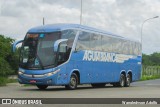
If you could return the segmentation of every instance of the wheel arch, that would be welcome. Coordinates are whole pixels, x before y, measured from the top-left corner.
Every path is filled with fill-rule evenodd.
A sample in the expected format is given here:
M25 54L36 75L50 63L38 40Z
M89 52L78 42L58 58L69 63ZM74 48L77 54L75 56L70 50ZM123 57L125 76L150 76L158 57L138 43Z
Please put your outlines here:
M72 73L75 73L77 75L78 79L78 84L80 84L80 73L78 69L73 69L70 73L69 77L71 77Z
M119 73L121 74L119 75L124 74L125 78L126 76L126 72L127 71L123 70Z

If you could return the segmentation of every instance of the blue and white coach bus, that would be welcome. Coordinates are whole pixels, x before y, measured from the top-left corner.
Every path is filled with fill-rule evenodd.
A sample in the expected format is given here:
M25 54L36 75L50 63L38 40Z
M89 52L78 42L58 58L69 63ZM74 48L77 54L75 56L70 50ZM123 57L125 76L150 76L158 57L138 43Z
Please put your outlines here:
M36 85L40 89L46 89L48 86L61 85L65 86L68 89L76 89L78 84L90 84L94 87L103 87L106 83L110 83L114 86L124 87L129 87L131 82L135 81L140 79L141 73L141 62L142 58L141 53L141 44L138 42L123 38L123 37L107 32L93 28L76 24L56 24L52 25L46 25L33 28L28 31L24 39L25 40L18 41L13 44L13 51L15 51L17 44L22 43L20 51L18 78L19 83L24 84L32 84Z

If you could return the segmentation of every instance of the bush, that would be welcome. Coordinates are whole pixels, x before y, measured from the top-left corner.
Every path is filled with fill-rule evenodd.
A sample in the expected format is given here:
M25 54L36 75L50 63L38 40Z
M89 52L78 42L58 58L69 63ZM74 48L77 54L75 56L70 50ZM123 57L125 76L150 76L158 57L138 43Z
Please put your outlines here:
M11 51L11 46L14 41L15 40L8 37L3 36L5 35L0 35L0 76L3 76L1 77L6 76L12 74L16 74L16 72L18 69L18 53L17 51L14 55Z
M10 74L14 72L11 67L7 61L0 57L0 76L8 76L6 75Z
M7 78L5 77L0 77L0 86L6 86L7 82Z

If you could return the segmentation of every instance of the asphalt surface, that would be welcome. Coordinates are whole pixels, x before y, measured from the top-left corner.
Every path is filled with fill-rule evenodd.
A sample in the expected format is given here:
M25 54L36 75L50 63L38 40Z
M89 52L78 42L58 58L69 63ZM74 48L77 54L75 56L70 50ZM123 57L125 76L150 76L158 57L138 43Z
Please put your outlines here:
M113 86L108 84L103 88L92 88L91 85L79 85L77 89L75 90L67 90L63 87L65 86L50 86L45 90L39 90L37 87L33 86L27 86L21 85L18 83L13 83L6 85L8 86L0 87L0 97L3 98L160 98L160 79L157 79L155 80L141 81L132 83L130 87L122 87L124 88L117 87L113 87ZM94 105L90 104L92 105L86 105L88 106L92 107L96 107L95 103ZM148 107L152 107L153 105L148 105ZM59 107L61 107L61 105L56 105ZM107 105L101 105L102 107ZM66 104L65 107L69 106L68 104L67 106ZM160 105L154 105L157 106L157 107ZM81 105L84 107L85 105ZM39 106L42 107L42 105ZM73 107L75 106L71 105L70 106L74 106Z
M12 98L53 98L145 98L160 98L160 79L156 79L158 80L141 81L132 83L130 87L122 87L124 88L117 87L113 87L113 86L108 84L103 88L92 88L91 85L79 85L77 89L75 90L67 90L63 87L65 86L50 86L45 90L40 90L35 86L24 86L17 83L8 84L8 86L0 87L0 97L7 98L12 96Z

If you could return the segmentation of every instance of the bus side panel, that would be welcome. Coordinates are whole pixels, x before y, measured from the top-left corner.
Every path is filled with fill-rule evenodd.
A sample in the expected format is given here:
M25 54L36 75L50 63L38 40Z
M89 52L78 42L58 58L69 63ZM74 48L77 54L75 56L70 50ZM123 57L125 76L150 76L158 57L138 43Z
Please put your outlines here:
M64 65L57 68L60 69L60 72L57 73L57 80L56 84L59 85L66 84L67 82L67 76L66 69L68 65L69 64L62 64Z
M93 83L107 83L115 81L115 75L117 74L113 74L116 72L114 72L116 67L115 68L115 64L111 63L101 62L94 62L93 67L93 69L92 74L94 78L92 80Z
M90 63L91 62L85 61L83 61L84 51L80 51L76 52L73 52L70 60L74 61L74 69L78 69L80 73L80 81L81 85L83 83L90 83L91 81L91 75L90 74L92 66Z
M132 72L132 81L139 80L140 76L141 68L141 64L138 64L138 62L141 62L141 58L136 57L136 56L132 58L125 60L119 63L115 62L111 62L93 61L83 60L84 54L85 51L79 51L77 52L72 54L71 60L75 61L74 64L75 69L79 69L80 73L80 83L104 83L119 82L120 78L120 74L123 70L127 75L128 70Z

